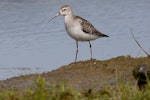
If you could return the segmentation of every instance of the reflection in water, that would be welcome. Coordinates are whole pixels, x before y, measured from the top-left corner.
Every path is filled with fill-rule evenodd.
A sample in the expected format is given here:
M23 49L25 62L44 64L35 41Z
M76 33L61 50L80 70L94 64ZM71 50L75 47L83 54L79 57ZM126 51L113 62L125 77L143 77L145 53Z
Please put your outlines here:
M148 41L150 41L150 34L149 36L150 28L150 14L148 10L150 8L148 0L146 1L129 0L123 1L118 0L114 2L115 1L94 0L96 1L82 1L78 0L74 1L64 0L59 1L53 0L43 0L45 1L37 0L1 0L0 3L0 79L5 79L5 78L17 75L38 72L49 71L57 68L62 65L68 64L74 61L75 41L71 39L66 34L63 22L63 17L58 17L51 23L48 22L51 17L58 12L58 9L64 4L70 4L74 10L74 13L83 17L88 20L99 30L104 33L109 35L110 37L106 39L99 39L92 42L93 48L93 56L97 59L104 60L102 59L107 59L121 55L141 56L145 56L138 47L135 43L130 33L130 28L132 28L135 35L138 40L144 48L148 51L150 47L149 46ZM85 60L90 57L89 52L88 43L79 43L79 60ZM6 70L1 68L31 68L31 71L22 71L15 69L10 69Z

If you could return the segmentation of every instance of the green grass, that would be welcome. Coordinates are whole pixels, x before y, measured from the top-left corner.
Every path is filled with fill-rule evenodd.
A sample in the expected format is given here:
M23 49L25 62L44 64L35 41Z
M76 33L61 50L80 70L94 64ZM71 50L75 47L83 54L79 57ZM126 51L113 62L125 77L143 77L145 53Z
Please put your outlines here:
M0 88L0 100L150 100L150 81L144 90L142 91L141 92L135 84L135 86L131 86L131 85L123 83L120 81L118 81L116 86L103 87L101 90L96 93L92 93L92 89L91 89L87 91L83 91L79 92L80 91L75 91L71 86L65 85L67 84L63 82L58 85L55 85L51 86L47 83L45 82L44 78L40 77L36 79L35 84L33 87L28 88L21 90L23 91L17 90L8 89L10 90L2 90L4 89Z

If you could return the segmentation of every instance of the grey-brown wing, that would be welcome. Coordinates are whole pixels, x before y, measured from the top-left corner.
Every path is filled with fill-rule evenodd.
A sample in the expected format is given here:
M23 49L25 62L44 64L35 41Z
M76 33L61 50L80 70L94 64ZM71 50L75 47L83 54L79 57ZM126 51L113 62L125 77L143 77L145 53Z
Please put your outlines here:
M76 18L80 19L80 21L82 28L83 31L88 34L94 34L98 36L101 36L108 37L108 36L100 32L96 29L95 28L92 24L85 19L79 16L76 16Z
M94 34L92 33L97 33L98 32L91 23L87 21L87 20L82 18L78 16L75 16L79 19L82 19L80 21L82 28L82 29L85 33Z

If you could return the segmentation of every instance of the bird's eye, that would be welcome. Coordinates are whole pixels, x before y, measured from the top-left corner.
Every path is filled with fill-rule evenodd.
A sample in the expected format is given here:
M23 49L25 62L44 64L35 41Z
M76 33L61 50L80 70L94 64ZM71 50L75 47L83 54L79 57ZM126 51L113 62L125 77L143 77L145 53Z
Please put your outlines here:
M65 9L64 7L63 11L67 10Z

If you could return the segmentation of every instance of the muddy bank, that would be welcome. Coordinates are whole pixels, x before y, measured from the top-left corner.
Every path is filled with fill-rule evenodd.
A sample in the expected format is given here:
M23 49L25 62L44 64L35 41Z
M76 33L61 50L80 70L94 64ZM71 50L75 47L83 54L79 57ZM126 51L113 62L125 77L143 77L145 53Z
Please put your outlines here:
M49 72L41 74L34 74L16 77L1 81L0 82L0 87L6 89L17 89L22 90L31 87L35 84L35 80L40 76L45 78L46 85L47 84L53 85L55 84L59 84L62 82L64 82L72 87L77 90L86 90L91 89L96 90L96 91L101 89L102 87L107 86L116 85L116 80L118 80L118 79L125 83L132 84L130 85L134 85L137 83L136 82L132 74L132 70L136 67L140 65L146 64L147 65L150 67L150 58L148 57L133 58L129 56L120 56L118 57L103 61L94 59L93 61L89 60L85 61L80 61L76 63L72 63L68 65L60 67L59 69Z

